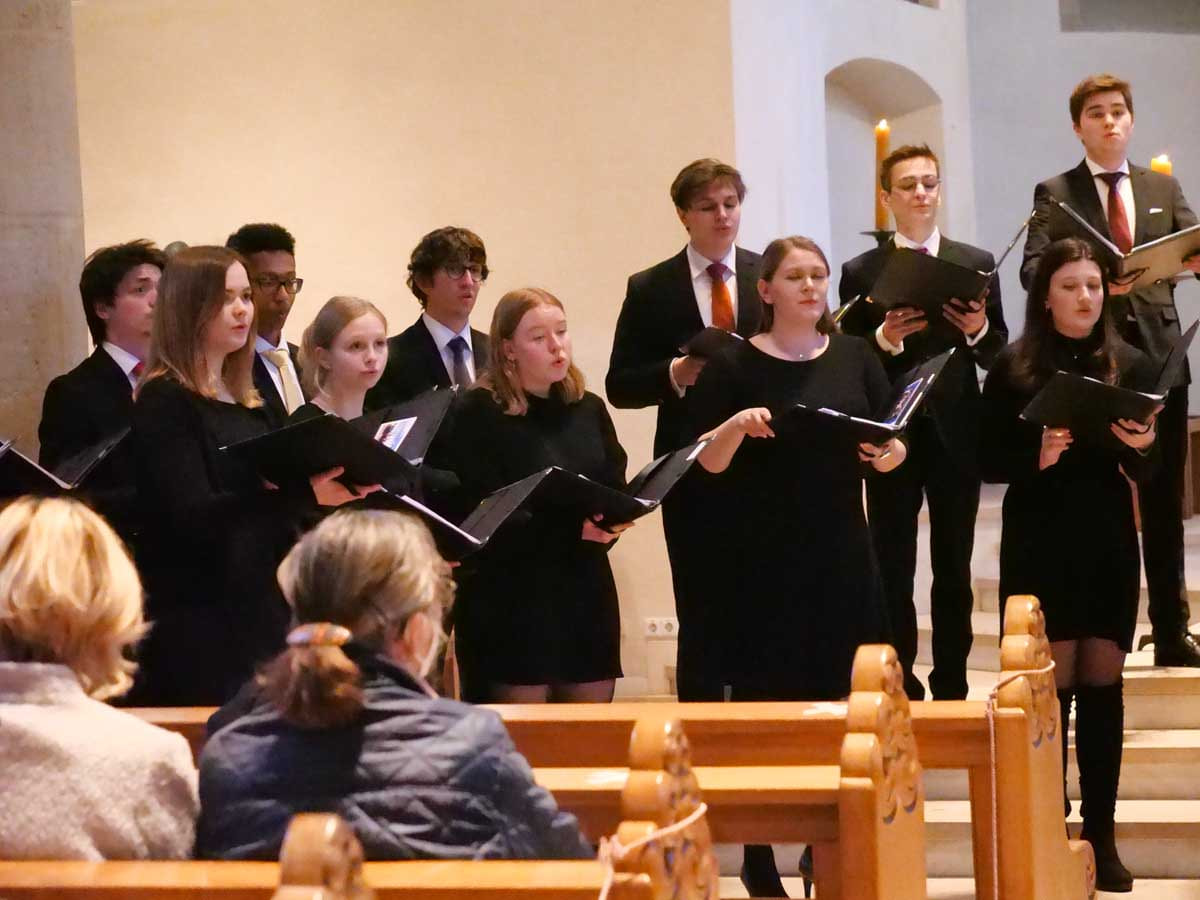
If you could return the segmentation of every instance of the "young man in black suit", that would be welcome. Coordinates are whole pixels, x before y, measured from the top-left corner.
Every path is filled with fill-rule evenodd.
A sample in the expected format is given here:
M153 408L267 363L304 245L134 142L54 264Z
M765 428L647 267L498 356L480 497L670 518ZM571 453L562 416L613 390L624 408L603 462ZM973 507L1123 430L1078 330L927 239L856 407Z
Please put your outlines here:
M1067 203L1099 231L1125 250L1198 223L1176 179L1129 163L1126 154L1134 123L1131 85L1109 73L1086 78L1073 91L1069 104L1074 130L1085 150L1085 159L1076 167L1037 185L1034 194L1035 214L1028 233L1021 273L1022 283L1028 288L1044 246L1071 233L1059 230L1063 217L1050 215L1055 200ZM1200 646L1188 631L1189 609L1185 579L1182 517L1183 475L1186 453L1189 374L1186 369L1172 388L1158 419L1158 442L1162 456L1160 468L1151 479L1138 485L1142 538L1156 665L1200 667ZM1109 284L1110 301L1124 340L1161 362L1181 330L1171 282L1161 281L1133 292L1120 285ZM1193 272L1200 272L1200 255L1187 262Z
M688 244L676 255L630 277L616 327L606 384L608 400L618 408L658 407L654 449L656 456L678 449L695 438L688 421L688 391L704 367L704 359L681 354L681 347L704 327L715 325L748 337L760 327L762 307L757 288L760 256L735 246L746 187L738 170L714 159L700 159L686 166L676 177L670 189L678 217L688 233ZM722 646L729 632L720 625L721 608L731 601L714 587L721 556L708 551L702 523L720 521L714 509L704 509L708 486L694 483L679 485L663 505L663 520L680 629L677 664L677 687L680 700L722 700L726 675L721 664Z
M488 367L490 356L488 335L469 326L469 319L488 271L485 246L476 234L462 227L444 227L425 235L411 253L407 284L422 306L422 314L414 324L388 340L388 362L383 376L367 397L367 408L373 410L404 402L433 387L470 386Z
M263 399L267 413L273 427L281 426L290 414L305 402L297 361L299 347L283 340L282 331L303 280L296 275L295 240L289 231L278 224L258 223L244 225L228 237L226 245L246 258L257 320L256 353L252 371L254 384Z
M889 607L897 652L904 669L906 693L913 699L924 699L925 689L911 671L917 648L917 620L913 597L917 552L918 515L924 499L929 505L932 581L933 659L930 687L934 699L964 699L967 694L967 658L973 639L970 616L973 606L970 566L981 485L976 466L979 394L976 366L987 368L1007 341L998 278L993 278L985 301L955 300L943 308L944 322L931 324L920 309L905 306L885 312L865 300L848 311L842 323L843 331L865 337L878 352L893 382L927 359L953 346L958 348L925 405L907 429L908 455L904 466L867 480L869 520ZM902 146L881 163L880 177L882 203L893 212L897 231L888 242L844 264L838 292L844 305L857 296L868 297L889 256L901 246L980 271L989 271L996 265L990 252L943 237L936 224L941 182L939 160L928 146Z
M41 466L55 472L65 461L95 447L129 426L132 409L132 393L149 350L153 310L165 259L162 251L149 241L141 240L99 249L88 258L80 276L80 290L85 317L96 350L73 370L52 380L45 393L39 432ZM90 495L98 508L127 540L136 524L136 512L133 507L134 463L132 453L120 445L97 471Z

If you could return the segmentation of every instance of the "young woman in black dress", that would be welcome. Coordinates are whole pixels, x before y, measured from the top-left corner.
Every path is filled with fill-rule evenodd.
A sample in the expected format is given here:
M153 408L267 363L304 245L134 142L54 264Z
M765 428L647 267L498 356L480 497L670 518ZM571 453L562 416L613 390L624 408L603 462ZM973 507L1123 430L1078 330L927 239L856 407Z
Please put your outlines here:
M363 415L363 405L366 392L378 383L386 366L388 353L386 319L377 307L368 301L348 296L335 296L326 302L303 334L299 358L302 382L306 393L314 399L295 410L288 420L294 422L332 412L344 419L354 419Z
M247 465L221 451L220 447L270 430L252 381L254 311L246 268L236 253L221 247L195 247L180 251L169 261L160 283L147 369L137 390L132 425L145 523L140 550L152 629L140 652L142 669L135 702L166 705L207 705L224 703L253 673L254 667L281 648L289 617L275 580L275 567L296 537L300 519L316 505L335 506L360 496L335 481L340 468L313 477L305 492L274 491Z
M1139 481L1153 464L1154 425L1122 420L1101 426L1096 433L1074 434L1063 428L1045 428L1020 419L1020 413L1054 372L1067 371L1142 391L1151 387L1154 375L1148 357L1119 339L1108 307L1105 273L1091 246L1074 238L1053 242L1043 253L1028 295L1023 337L1002 352L984 382L980 458L983 480L1009 484L1004 500L1000 563L1000 598L1033 593L1041 602L1051 646L1065 735L1072 697L1076 702L1076 741L1082 797L1083 835L1095 848L1098 888L1110 891L1129 891L1133 880L1117 854L1113 831L1123 734L1122 668L1134 634L1139 587L1139 552L1128 477Z
M607 553L621 526L606 530L590 519L540 510L531 516L513 516L481 551L461 566L455 622L457 654L468 699L498 702L609 701L620 673L618 598ZM493 491L549 466L556 466L614 487L624 487L627 459L602 399L585 390L583 375L573 364L566 315L559 300L544 290L529 288L510 292L500 299L493 317L490 337L494 363L475 388L467 393L456 412L450 451L467 507Z

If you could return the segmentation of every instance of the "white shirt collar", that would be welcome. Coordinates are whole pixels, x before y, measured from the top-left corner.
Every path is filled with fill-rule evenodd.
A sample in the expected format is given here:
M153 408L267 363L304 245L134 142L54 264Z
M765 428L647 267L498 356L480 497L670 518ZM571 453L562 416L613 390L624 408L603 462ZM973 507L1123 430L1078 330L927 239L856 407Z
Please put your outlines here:
M141 361L135 356L124 349L108 341L103 341L101 346L119 366L127 377L131 375L132 371Z
M1110 171L1093 160L1089 157L1085 157L1085 161L1087 166L1094 178ZM1111 171L1119 171L1129 176L1129 165L1126 158L1117 169Z
M923 247L928 251L929 255L936 257L940 248L940 231L936 226L927 240L922 243L911 240L898 231L894 233L894 243L897 247L917 250Z
M260 335L256 335L255 349L257 354L262 354L271 351L279 350L290 351L286 339L281 335L278 346L273 344Z
M461 337L465 340L468 351L473 354L473 350L471 338L471 330L469 321L460 332L455 332L431 316L426 312L422 312L421 318L434 340L439 352L444 351L452 340L456 337Z
M736 246L732 246L726 256L720 260L711 260L699 253L689 241L686 251L693 282L702 275L707 276L707 268L714 262L720 262L732 273L730 277L736 277Z

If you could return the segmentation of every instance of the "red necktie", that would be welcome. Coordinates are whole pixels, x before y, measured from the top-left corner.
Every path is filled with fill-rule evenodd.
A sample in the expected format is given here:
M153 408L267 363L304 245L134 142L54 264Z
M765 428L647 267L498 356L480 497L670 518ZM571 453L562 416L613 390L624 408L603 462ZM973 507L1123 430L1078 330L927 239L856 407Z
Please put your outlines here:
M1110 233L1116 246L1124 253L1128 253L1133 246L1133 242L1125 209L1117 186L1126 174L1122 172L1107 172L1097 175L1109 185L1107 214Z
M144 363L139 360L131 370L130 374L135 380L139 378L144 370Z
M930 252L928 248L924 246L918 247L914 249L918 252L925 255L930 255Z
M731 297L725 279L726 267L720 263L712 263L706 268L712 282L711 300L712 304L712 325L732 333L735 329Z

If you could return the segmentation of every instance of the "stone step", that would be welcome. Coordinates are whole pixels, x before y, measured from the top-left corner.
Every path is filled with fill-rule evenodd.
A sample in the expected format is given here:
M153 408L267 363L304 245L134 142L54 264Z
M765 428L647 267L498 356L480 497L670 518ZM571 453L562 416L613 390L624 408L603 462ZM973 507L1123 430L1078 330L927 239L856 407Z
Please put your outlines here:
M1119 800L1117 807L1117 840L1122 859L1137 878L1200 879L1200 800ZM926 804L927 870L931 877L968 877L971 873L971 841L969 804L965 801L929 800ZM1078 834L1079 819L1077 808L1068 821L1073 822L1072 833Z
M1174 730L1128 730L1125 734L1119 797L1132 800L1200 800L1200 729ZM924 773L926 797L931 800L963 800L967 798L967 776L965 771L951 770L928 770ZM1069 747L1068 790L1073 799L1079 799L1078 774L1073 741Z

